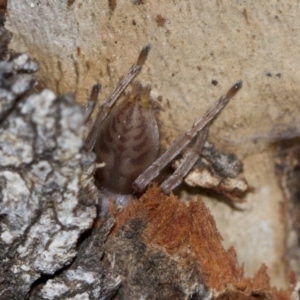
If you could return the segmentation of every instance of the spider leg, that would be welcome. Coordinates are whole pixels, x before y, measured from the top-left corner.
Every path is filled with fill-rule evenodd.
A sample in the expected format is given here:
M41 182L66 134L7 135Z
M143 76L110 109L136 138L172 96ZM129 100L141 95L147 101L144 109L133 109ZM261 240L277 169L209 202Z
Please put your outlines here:
M173 189L179 185L190 170L195 164L201 153L204 145L207 138L209 128L209 125L199 132L195 145L187 152L185 157L184 158L181 162L179 166L172 175L161 184L161 188L162 190L165 194L169 194Z
M95 107L96 101L97 103L98 96L100 92L101 88L101 85L99 84L97 84L93 86L89 100L86 105L85 108L84 116L85 118L85 122L87 122L91 115Z
M103 121L106 117L110 109L114 104L121 94L132 80L136 77L141 70L142 66L145 62L147 57L150 50L150 46L148 45L143 48L136 62L121 79L116 87L105 100L103 105L100 106L96 119L88 136L86 140L85 146L88 151L92 151L99 134L99 129Z
M239 91L242 86L242 81L238 81L230 88L228 92L219 99L216 104L207 111L188 131L176 139L166 151L162 156L161 156L150 166L135 180L133 184L133 188L138 192L143 191L150 182L159 175L159 172L183 150L193 138L209 124L225 107L231 98Z

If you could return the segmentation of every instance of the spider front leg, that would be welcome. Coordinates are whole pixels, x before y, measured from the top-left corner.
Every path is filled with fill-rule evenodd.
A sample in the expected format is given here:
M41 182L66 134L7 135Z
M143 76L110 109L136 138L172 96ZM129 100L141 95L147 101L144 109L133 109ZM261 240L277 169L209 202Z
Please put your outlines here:
M86 140L85 146L88 151L92 151L99 136L99 129L111 108L117 100L121 94L135 77L137 76L146 60L151 47L148 45L142 49L136 63L132 66L119 82L116 87L104 101L103 105L100 106L96 119L90 132ZM93 90L92 93L93 95Z
M231 98L239 91L242 86L242 81L238 81L235 85L231 87L227 93L218 100L216 104L205 113L201 119L194 124L192 128L182 135L176 139L162 156L161 156L149 167L135 180L133 184L133 188L138 192L142 192L150 182L159 175L160 171L180 153L190 142L197 134L205 129L209 124L225 107Z
M208 135L209 125L206 127L201 131L199 133L196 141L192 148L185 154L185 156L178 167L172 175L162 183L160 187L165 194L168 194L180 184L183 180L183 179L195 164L201 154L204 145Z
M99 94L101 89L101 84L95 84L92 89L90 97L87 104L86 103L84 115L85 121L86 122L87 122L91 115L95 107L98 97Z

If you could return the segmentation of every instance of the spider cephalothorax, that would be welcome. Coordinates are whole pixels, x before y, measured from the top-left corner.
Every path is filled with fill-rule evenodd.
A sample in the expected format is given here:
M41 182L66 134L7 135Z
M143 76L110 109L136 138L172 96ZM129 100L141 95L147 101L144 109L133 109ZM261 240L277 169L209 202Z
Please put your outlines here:
M96 153L98 163L104 162L105 166L97 171L96 178L97 184L103 191L108 191L109 195L130 194L134 192L141 192L158 176L160 171L169 163L196 137L196 140L192 148L187 151L184 158L174 173L161 184L162 190L167 194L178 185L193 166L200 155L207 136L210 123L242 86L242 81L239 81L223 96L185 133L177 138L170 146L163 155L157 158L159 149L159 137L157 124L149 102L150 94L150 86L143 87L140 83L136 82L132 85L132 90L119 105L113 106L128 85L140 71L147 57L150 47L146 46L141 52L137 61L120 81L118 85L108 97L100 108L96 119L86 141L86 148ZM99 85L95 85L92 92L91 99L94 104L100 90ZM88 116L92 109L93 105L88 110Z

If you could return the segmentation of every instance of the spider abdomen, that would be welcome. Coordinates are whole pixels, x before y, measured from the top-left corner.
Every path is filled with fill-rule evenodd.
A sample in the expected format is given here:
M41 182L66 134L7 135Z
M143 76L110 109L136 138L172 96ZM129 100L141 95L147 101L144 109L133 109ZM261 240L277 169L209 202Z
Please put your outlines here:
M143 87L138 83L134 83L131 94L118 106L113 109L105 120L100 131L99 138L95 146L95 151L97 158L97 162L105 162L105 167L98 170L96 176L99 185L115 192L123 194L133 193L132 182L157 158L159 149L159 137L158 128L154 114L149 103L150 87Z

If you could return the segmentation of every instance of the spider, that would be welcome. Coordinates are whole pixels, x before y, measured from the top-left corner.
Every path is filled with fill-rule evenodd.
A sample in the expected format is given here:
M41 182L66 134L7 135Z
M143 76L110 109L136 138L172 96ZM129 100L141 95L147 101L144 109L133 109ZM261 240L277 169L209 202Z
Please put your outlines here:
M160 185L163 192L167 194L180 184L185 176L193 166L199 157L207 137L210 123L227 104L232 97L242 88L242 81L236 82L225 95L220 98L199 120L194 123L190 129L176 139L166 151L159 158L159 137L158 126L151 106L150 97L151 86L143 86L138 82L132 83L132 91L125 96L121 94L141 70L150 50L150 45L142 49L136 62L132 66L100 107L96 118L86 140L86 150L95 152L97 163L103 163L104 167L98 168L95 177L96 184L102 193L102 202L100 206L102 211L107 211L108 199L113 198L118 205L124 206L132 194L138 194L144 191L149 184L159 175L160 171L176 157L196 137L195 143L186 153L184 158L175 172ZM90 117L96 103L101 87L98 83L93 87L89 101L86 108L86 120ZM114 105L121 96L125 98L120 104Z

